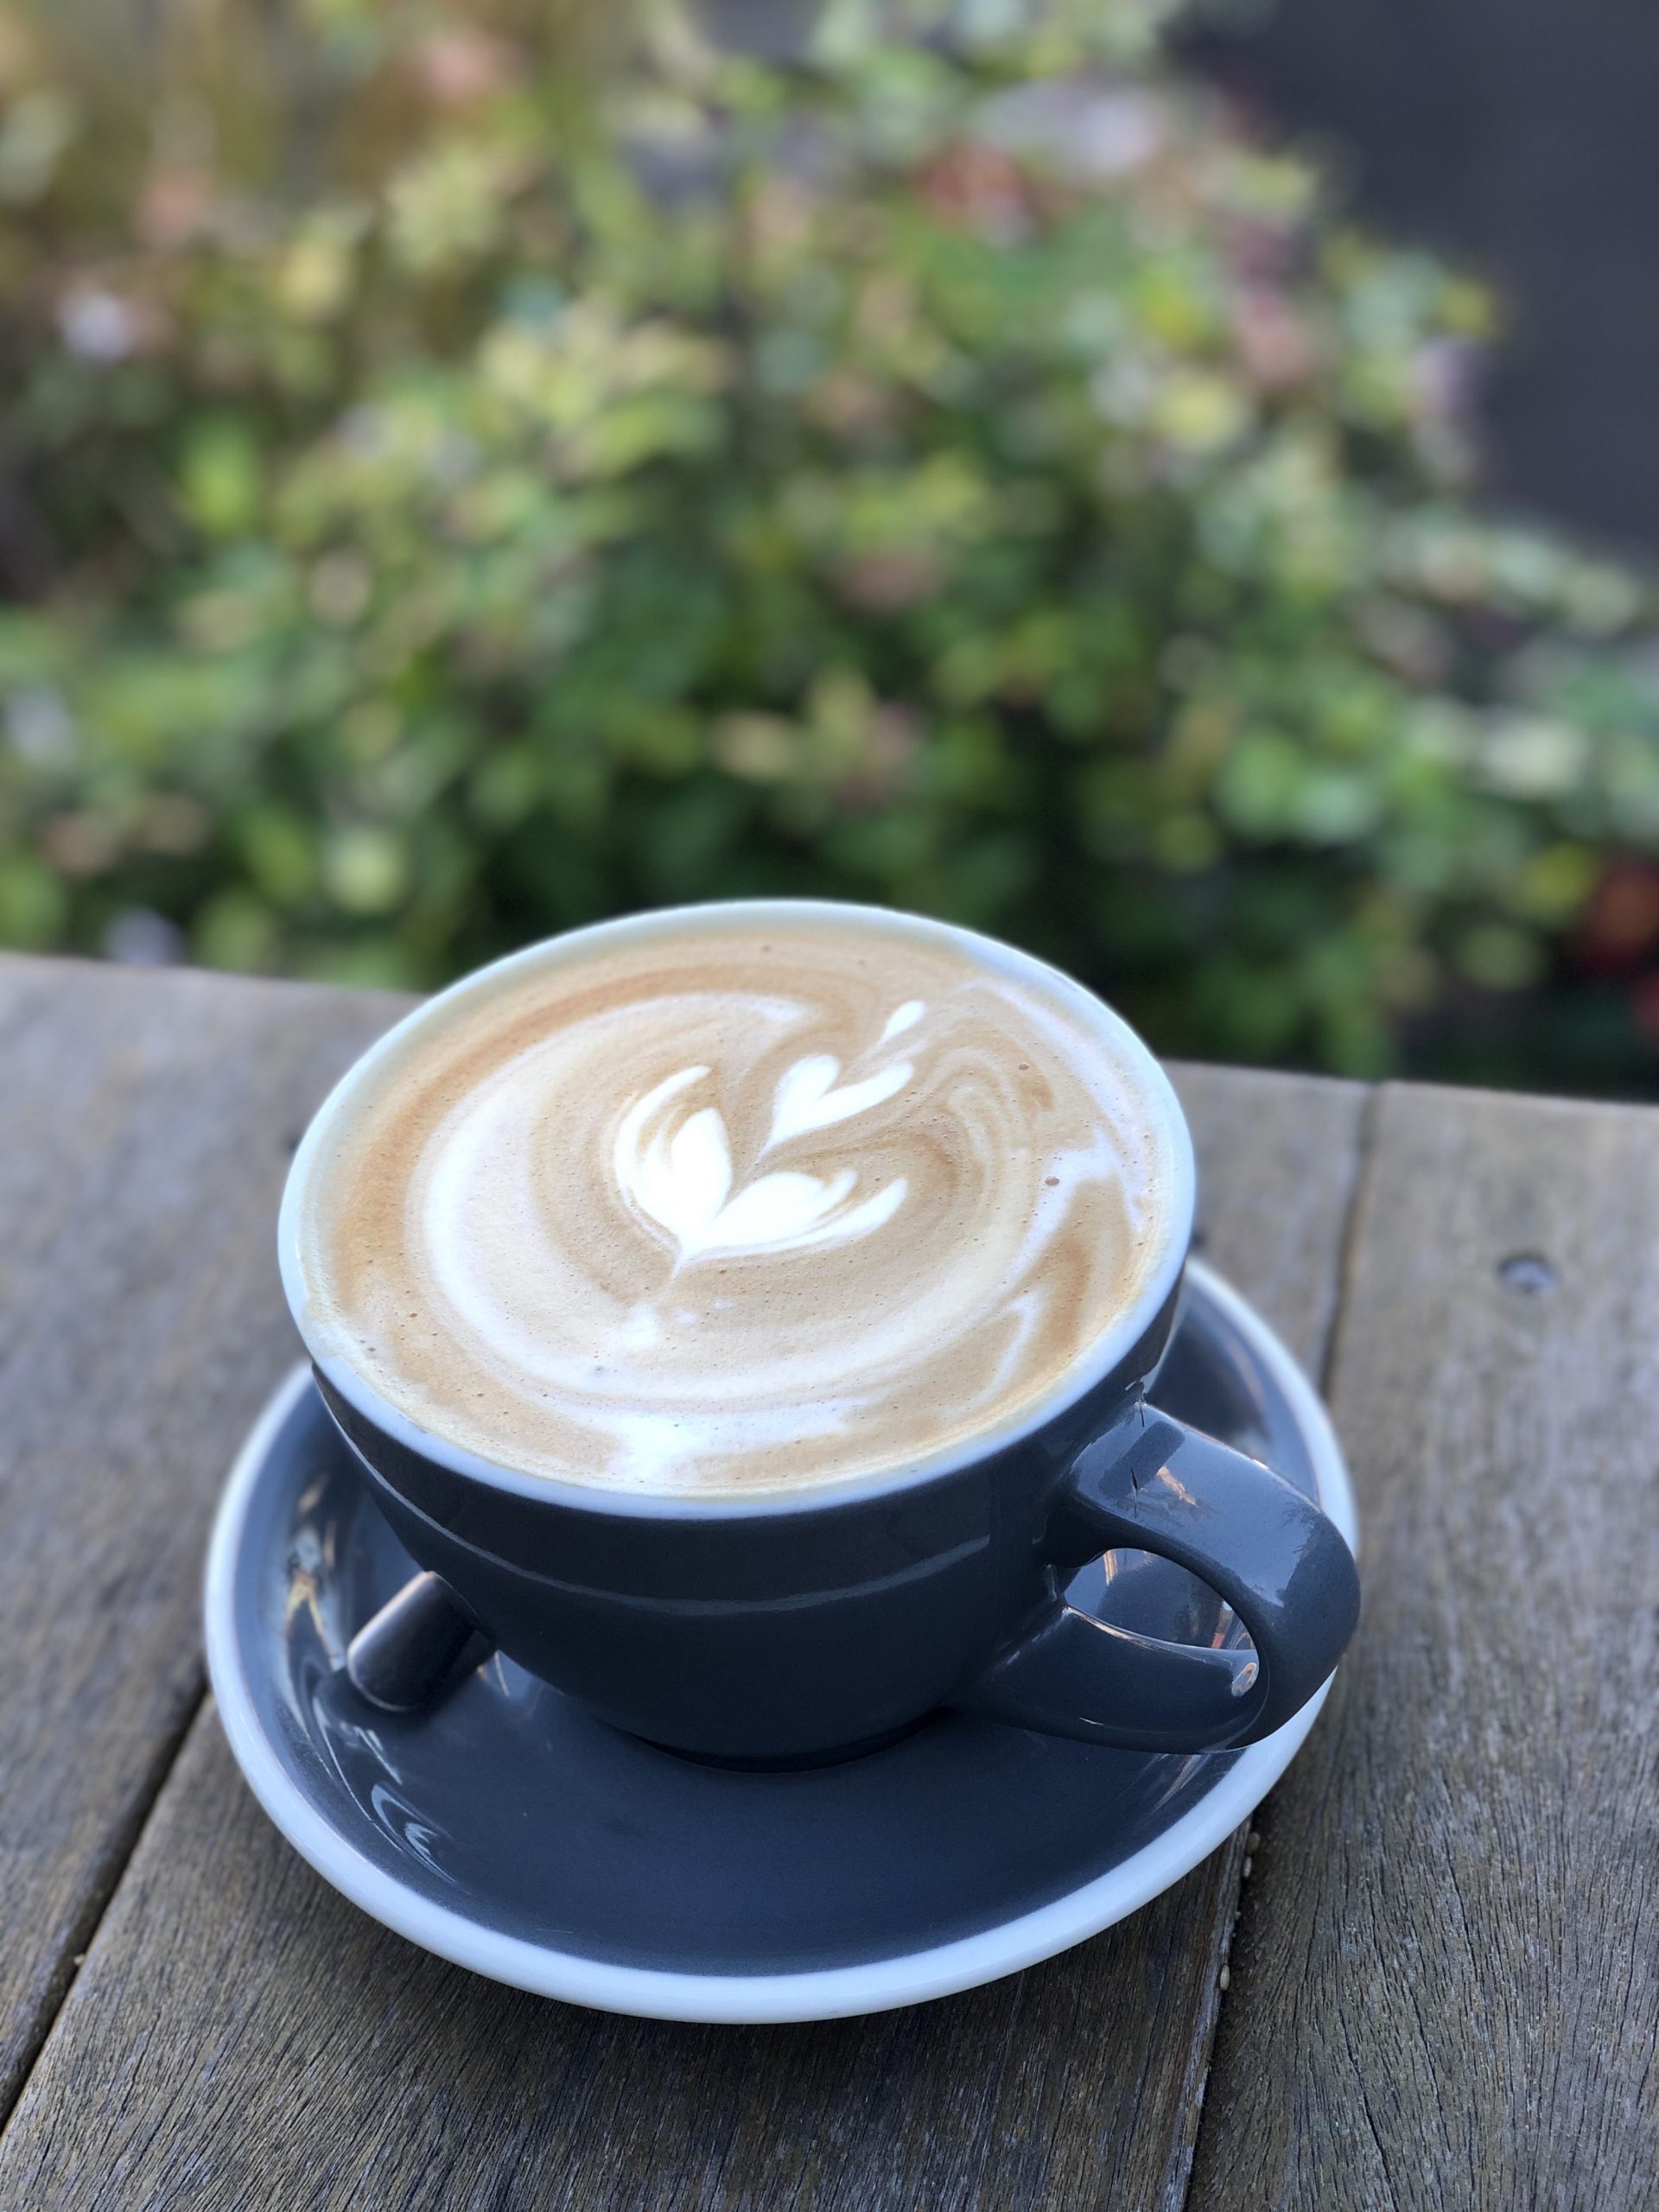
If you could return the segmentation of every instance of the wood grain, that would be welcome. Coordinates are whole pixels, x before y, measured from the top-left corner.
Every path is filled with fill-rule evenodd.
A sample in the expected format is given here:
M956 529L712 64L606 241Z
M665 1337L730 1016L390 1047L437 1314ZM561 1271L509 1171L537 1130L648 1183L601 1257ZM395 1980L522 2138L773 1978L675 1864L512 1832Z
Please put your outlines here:
M276 1836L238 1781L210 1713L203 1714L168 1783L0 2146L0 2205L10 2212L162 2208L571 2207L845 2209L1179 2205L1185 2186L1223 1952L1236 1901L1237 1848L1218 1854L1153 1907L1073 1954L988 1989L905 2012L808 2028L711 2031L620 2020L508 1993L424 1956L337 1899ZM1331 1313L1357 1147L1363 1095L1347 1086L1194 1071L1185 1077L1208 1161L1207 1254L1262 1300L1316 1364Z
M1358 1483L1365 1535L1366 1614L1328 1716L1268 1805L1241 1913L1191 2196L1192 2212L1235 2208L1650 2208L1659 2183L1659 1732L1653 1727L1659 1615L1659 1122L1652 1112L1403 1089L1383 1094L1340 1325L1332 1397Z
M1339 1300L1341 1240L1355 1193L1370 1095L1357 1085L1178 1061L1168 1068L1192 1132L1199 1166L1195 1249L1246 1293L1317 1379L1320 1376Z
M74 963L0 960L0 1620L7 1694L0 1705L0 2113L8 2107L201 1693L196 1611L205 1519L229 1450L293 1352L273 1260L272 1213L291 1145L328 1083L397 1009L385 998L194 976L137 976Z

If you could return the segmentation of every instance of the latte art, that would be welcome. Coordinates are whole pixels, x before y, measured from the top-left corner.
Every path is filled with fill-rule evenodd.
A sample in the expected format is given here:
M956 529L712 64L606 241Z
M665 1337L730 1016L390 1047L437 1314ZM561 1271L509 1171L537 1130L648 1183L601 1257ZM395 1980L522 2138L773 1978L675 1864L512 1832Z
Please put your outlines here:
M1059 979L1000 969L925 925L769 908L764 925L732 919L558 944L440 1000L376 1064L357 1097L317 1135L300 1242L313 1349L338 1351L389 1402L428 1431L517 1469L603 1488L715 1494L834 1482L903 1465L1017 1420L1081 1359L1167 1257L1166 1133L1103 1036L1100 1009Z
M729 1135L719 1105L702 1105L677 1124L671 1118L675 1102L709 1084L714 1070L703 1065L675 1072L626 1113L613 1150L617 1185L626 1198L673 1236L682 1259L713 1250L793 1250L870 1232L891 1219L904 1200L908 1185L901 1176L861 1204L850 1204L858 1182L858 1170L845 1165L826 1178L790 1168L764 1171L734 1194ZM839 1091L829 1090L840 1068L830 1056L814 1055L795 1063L779 1081L772 1128L762 1154L794 1134L844 1119L892 1096L909 1080L914 1070L907 1061Z

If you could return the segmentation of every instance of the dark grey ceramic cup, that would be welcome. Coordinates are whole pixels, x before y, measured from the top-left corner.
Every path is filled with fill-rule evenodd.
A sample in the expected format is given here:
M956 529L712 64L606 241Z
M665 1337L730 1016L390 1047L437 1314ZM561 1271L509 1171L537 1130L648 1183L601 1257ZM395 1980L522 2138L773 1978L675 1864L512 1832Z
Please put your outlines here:
M955 941L992 965L1076 995L1139 1087L1166 1160L1159 1259L1140 1294L1046 1398L1008 1427L880 1477L739 1497L645 1496L557 1481L476 1456L423 1429L385 1400L313 1323L298 1233L311 1160L369 1070L418 1039L421 1008L373 1048L326 1101L293 1163L278 1236L284 1284L325 1401L406 1549L432 1575L421 1633L434 1634L433 1599L522 1665L615 1726L706 1760L784 1765L848 1757L891 1740L944 1707L1103 1745L1187 1752L1240 1745L1271 1734L1314 1694L1335 1666L1357 1619L1358 1576L1343 1537L1302 1492L1258 1462L1150 1408L1144 1394L1173 1327L1192 1223L1194 1180L1190 1137L1169 1083L1138 1038L1088 993L1009 948L916 917L881 916L884 925ZM1088 1558L1125 1548L1160 1554L1201 1578L1234 1607L1254 1652L1170 1644L1098 1623L1065 1603L1065 1584ZM804 901L683 909L599 926L497 966L572 957L597 941L803 914Z

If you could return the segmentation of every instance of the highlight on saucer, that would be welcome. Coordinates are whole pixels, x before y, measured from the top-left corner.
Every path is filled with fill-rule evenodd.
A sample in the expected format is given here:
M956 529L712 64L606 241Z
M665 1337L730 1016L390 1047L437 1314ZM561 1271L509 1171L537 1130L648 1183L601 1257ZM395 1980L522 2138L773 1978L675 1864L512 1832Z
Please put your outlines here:
M674 1493L730 1492L841 1481L997 1428L1042 1399L1138 1297L1167 1252L1171 1135L1148 1116L1144 1079L1115 1055L1103 1012L1087 995L1033 964L976 958L962 938L857 912L746 921L728 908L717 925L566 942L480 977L432 1007L323 1127L305 1189L299 1246L315 1349L339 1351L407 1418L471 1451L565 1481Z

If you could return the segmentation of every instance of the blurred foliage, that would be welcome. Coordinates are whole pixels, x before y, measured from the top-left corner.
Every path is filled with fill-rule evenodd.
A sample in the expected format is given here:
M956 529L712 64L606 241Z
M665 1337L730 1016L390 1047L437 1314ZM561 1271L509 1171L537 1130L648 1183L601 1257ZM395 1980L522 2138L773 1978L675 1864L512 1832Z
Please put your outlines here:
M133 16L60 0L49 14L0 14L0 941L423 985L538 933L639 904L779 891L868 898L944 913L1031 945L1096 982L1162 1047L1374 1072L1393 1065L1567 1084L1643 1088L1659 1044L1659 690L1648 588L1614 565L1470 512L1464 413L1488 301L1426 256L1370 245L1333 219L1313 169L1249 143L1215 99L1168 73L1150 0L837 0L784 60L733 58L671 10L374 0L181 0Z

